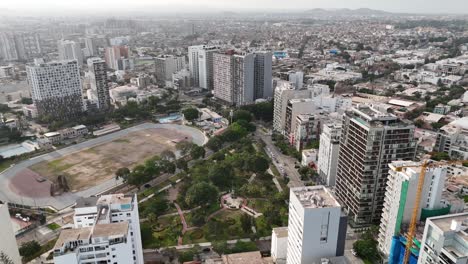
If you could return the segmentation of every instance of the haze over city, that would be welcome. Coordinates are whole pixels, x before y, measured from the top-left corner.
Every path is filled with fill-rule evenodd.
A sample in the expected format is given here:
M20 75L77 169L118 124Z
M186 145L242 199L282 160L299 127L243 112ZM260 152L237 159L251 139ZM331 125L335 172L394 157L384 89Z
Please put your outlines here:
M331 9L342 8L349 8L353 9L364 8L376 9L390 12L409 13L443 13L468 14L468 2L463 0L450 0L446 1L432 0L411 0L407 1L403 0L331 0L292 0L287 2L280 0L259 0L255 1L243 0L229 1L207 0L191 1L193 0L175 0L171 1L149 0L122 0L118 1L104 0L100 1L84 0L70 0L66 1L56 0L43 0L39 1L31 0L19 0L17 1L1 1L0 8L6 8L16 10L21 10L40 11L46 14L61 10L80 10L91 12L98 9L103 11L107 10L114 11L122 11L126 9L133 10L141 10L149 8L153 8L152 13L169 12L174 13L180 11L192 13L201 12L230 11L258 11L263 12L276 11L304 11L308 9L319 8Z
M0 264L381 264L468 264L468 0L230 0L0 0Z

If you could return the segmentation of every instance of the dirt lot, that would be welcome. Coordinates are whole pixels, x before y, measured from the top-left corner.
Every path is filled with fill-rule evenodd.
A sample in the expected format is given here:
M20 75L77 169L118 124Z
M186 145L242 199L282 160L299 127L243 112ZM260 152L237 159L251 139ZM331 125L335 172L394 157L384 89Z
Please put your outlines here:
M77 191L85 189L105 181L114 177L114 173L118 168L125 167L131 168L148 158L161 152L166 149L174 150L175 144L171 141L185 139L191 140L190 136L172 130L159 128L135 132L129 134L113 141L92 148L68 155L58 159L49 162L45 161L32 166L30 169L38 173L42 176L53 181L59 175L65 175L72 191Z

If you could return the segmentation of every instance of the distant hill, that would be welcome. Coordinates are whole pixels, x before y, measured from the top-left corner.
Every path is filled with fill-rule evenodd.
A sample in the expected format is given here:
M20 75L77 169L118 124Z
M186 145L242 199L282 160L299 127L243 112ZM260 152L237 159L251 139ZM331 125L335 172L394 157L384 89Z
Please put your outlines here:
M362 16L369 16L376 15L380 16L385 15L391 15L392 13L380 10L371 9L367 8L351 9L347 8L329 9L317 8L316 8L308 10L304 13L321 15L340 16L353 16L357 15Z

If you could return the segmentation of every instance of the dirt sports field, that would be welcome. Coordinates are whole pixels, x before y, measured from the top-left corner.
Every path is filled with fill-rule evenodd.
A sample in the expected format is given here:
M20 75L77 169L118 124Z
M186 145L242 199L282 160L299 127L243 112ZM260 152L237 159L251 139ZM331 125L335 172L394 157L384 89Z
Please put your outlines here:
M160 153L166 149L175 150L175 145L174 141L186 139L191 141L191 137L173 130L159 128L155 128L131 133L115 140L98 146L65 156L55 160L41 162L30 167L30 169L45 178L54 181L58 175L65 175L72 191L79 191L83 190L107 180L113 178L115 172L118 168L125 167L131 168L142 162L146 159Z

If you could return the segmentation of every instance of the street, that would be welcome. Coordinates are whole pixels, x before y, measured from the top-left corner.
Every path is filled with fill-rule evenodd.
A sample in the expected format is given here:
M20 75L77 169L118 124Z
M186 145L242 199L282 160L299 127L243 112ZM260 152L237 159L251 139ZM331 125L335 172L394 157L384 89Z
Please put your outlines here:
M289 179L288 187L292 188L297 187L303 187L304 185L298 172L295 166L296 159L288 156L281 153L271 140L271 136L263 131L262 127L259 127L255 133L255 137L263 140L266 145L265 150L272 160L274 165L281 174L285 173Z

